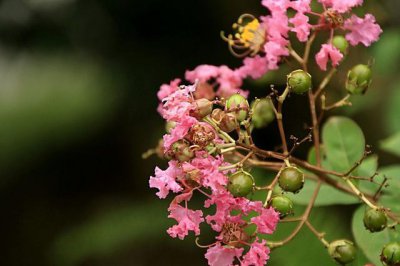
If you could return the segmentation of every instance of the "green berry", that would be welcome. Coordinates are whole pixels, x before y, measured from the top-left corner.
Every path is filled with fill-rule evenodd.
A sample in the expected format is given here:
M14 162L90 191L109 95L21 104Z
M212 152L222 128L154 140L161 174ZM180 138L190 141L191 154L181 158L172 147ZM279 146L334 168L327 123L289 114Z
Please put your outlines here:
M228 100L226 101L225 110L226 112L233 113L236 117L236 118L239 122L243 121L247 118L249 111L249 104L245 97L239 94L235 94L231 96L230 96Z
M372 78L372 72L369 66L363 64L359 64L350 69L347 76L346 85L346 90L351 94L364 94L367 90L370 85Z
M304 173L296 167L294 167L290 166L283 169L280 173L278 179L279 186L285 191L295 193L299 192L302 188L304 184Z
M343 239L341 240L337 240L330 243L328 247L328 252L329 254L334 260L343 265L347 264L351 262L355 259L356 253L356 249L353 243L353 242Z
M251 192L253 191L254 184L254 180L251 174L247 172L243 171L239 171L229 176L229 182L227 187L231 194L236 197L243 197L247 195Z
M255 128L261 128L266 126L271 122L274 120L275 116L271 102L266 98L264 98L259 100L253 101L251 105L252 109L252 122Z
M310 90L312 85L311 76L310 74L302 70L296 70L292 72L287 76L287 84L290 90L291 91L297 94L302 94Z
M172 144L170 150L171 156L180 162L185 162L190 160L194 157L194 153L190 146L189 142L185 140L178 140L178 141Z
M336 35L338 36L334 36L332 42L333 46L337 48L342 54L347 54L347 52L349 45L348 41L342 36L340 35Z
M398 242L391 242L387 244L386 244L383 249L381 253L381 260L385 266L400 266L400 243Z
M293 213L293 204L292 200L285 196L276 196L272 198L270 204L274 209L280 213L280 218L284 218L284 217Z
M385 213L382 209L370 209L365 212L363 220L365 228L371 232L379 232L386 228L387 224L387 217Z

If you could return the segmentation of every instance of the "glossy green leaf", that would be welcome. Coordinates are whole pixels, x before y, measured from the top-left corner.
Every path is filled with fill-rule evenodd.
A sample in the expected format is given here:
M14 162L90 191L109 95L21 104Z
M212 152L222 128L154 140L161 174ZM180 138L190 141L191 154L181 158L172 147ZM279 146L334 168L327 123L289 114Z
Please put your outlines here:
M359 126L355 122L348 118L344 117L331 117L324 125L322 131L322 138L324 145L326 157L333 170L340 172L346 172L362 157L365 149L365 141L363 133Z
M398 232L391 229L386 229L381 232L372 233L365 229L363 223L363 218L365 210L365 206L360 206L355 212L353 216L352 225L352 229L355 240L357 245L364 253L369 260L376 265L381 265L380 261L379 256L384 245L391 241L400 241L400 235Z
M397 133L384 140L380 143L380 148L386 151L395 155L400 156L400 132Z

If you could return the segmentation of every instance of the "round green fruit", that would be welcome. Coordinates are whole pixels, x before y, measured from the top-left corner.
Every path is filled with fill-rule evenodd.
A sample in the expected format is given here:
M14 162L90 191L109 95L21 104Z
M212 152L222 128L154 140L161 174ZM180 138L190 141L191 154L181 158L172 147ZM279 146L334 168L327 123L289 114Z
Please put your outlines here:
M368 231L372 232L379 232L386 228L387 224L387 217L385 213L382 209L370 209L365 212L363 220L364 225Z
M229 176L229 182L227 187L229 191L233 196L238 197L242 197L246 196L251 192L253 191L254 184L254 180L251 174L247 172L243 171L239 171Z
M390 242L384 246L382 251L381 254L381 260L385 266L400 266L400 243L398 242Z
M344 239L340 240L336 240L330 243L328 247L328 252L331 257L340 264L344 265L350 263L355 259L356 253L356 249L354 245L351 241Z
M369 66L363 64L359 64L350 69L348 73L346 82L345 86L347 91L351 94L364 94L367 90L371 83L372 79L372 72Z
M283 191L295 193L299 192L302 188L304 184L304 174L301 170L296 167L291 166L283 169L280 173L278 179L279 186L281 187Z
M280 196L276 196L272 198L270 204L275 210L279 212L280 216L280 218L283 218L287 216L288 215L293 214L293 203L291 199L285 196L281 196L280 194Z
M231 96L230 96L228 100L226 101L225 110L226 112L233 113L236 117L236 118L239 122L243 121L247 118L249 111L249 104L246 98L239 94L235 94Z
M287 80L287 84L290 90L291 91L297 94L302 94L310 90L312 85L311 76L311 75L303 70L295 70L288 75Z

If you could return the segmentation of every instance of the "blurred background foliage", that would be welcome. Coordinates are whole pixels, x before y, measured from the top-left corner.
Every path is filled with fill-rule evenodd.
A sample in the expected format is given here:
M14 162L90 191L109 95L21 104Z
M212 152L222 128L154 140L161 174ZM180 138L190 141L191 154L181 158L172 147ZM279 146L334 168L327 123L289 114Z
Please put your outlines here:
M196 248L193 236L184 241L170 239L164 230L172 223L166 216L168 201L160 201L148 187L148 177L153 174L154 165L166 166L155 157L143 162L141 153L156 145L163 132L163 122L156 112L158 86L176 77L182 77L185 70L204 63L238 66L241 62L230 55L219 35L221 29L229 31L231 25L241 13L265 14L258 0L174 1L149 0L145 1L93 0L2 0L0 4L0 146L1 265L205 265L204 250ZM353 106L336 112L350 114L364 130L367 142L373 146L382 166L399 162L400 136L400 18L398 14L400 4L399 0L366 1L365 9L373 11L384 30L381 41L368 49L362 48L353 49L343 68L343 73L356 63L374 61L374 84L364 97L355 97ZM320 243L306 230L286 247L273 252L270 265L322 265L332 265ZM337 213L338 207L329 210L323 206L316 208L312 215L316 226L327 232L328 239L351 236L351 215L357 206L348 205L345 213ZM308 119L308 108L304 106L305 99L291 97L285 107L288 134L302 136ZM271 81L281 85L289 68L282 68L259 81L246 83L246 88L252 88L252 96L265 96ZM273 149L280 139L274 124L255 133L257 144ZM328 99L334 100L344 94L344 73L335 80ZM201 242L212 241L212 235L205 230ZM305 148L299 150L299 156L307 156ZM366 260L360 254L360 261Z

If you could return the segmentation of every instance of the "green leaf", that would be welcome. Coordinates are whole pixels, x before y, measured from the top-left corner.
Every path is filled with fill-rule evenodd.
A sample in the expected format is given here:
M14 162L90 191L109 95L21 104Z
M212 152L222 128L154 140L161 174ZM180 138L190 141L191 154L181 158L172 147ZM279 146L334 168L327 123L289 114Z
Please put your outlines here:
M381 176L385 176L388 180L388 187L384 189L383 194L379 201L382 205L391 209L398 216L400 216L400 203L399 205L400 199L400 165L391 165L393 166L388 166L380 169L379 172Z
M353 216L352 225L352 229L354 237L358 247L361 249L369 260L376 265L381 265L380 261L379 256L384 245L391 241L399 241L400 237L399 233L391 229L386 229L381 232L372 233L365 229L363 223L363 218L365 210L365 206L360 206L355 212Z
M332 117L324 124L322 131L322 136L327 160L332 167L333 170L340 172L345 172L352 168L358 160L362 158L365 148L365 141L363 133L359 126L355 122L348 118L344 117Z
M384 115L385 126L387 130L390 134L396 133L400 131L400 92L399 81L395 82L394 81L394 86L390 93L387 93L390 95L387 95L388 101L384 112L385 116Z
M385 151L386 151L395 155L400 156L400 132L397 133L382 141L381 142L379 147Z
M381 37L379 42L375 45L373 50L374 58L377 58L374 68L380 73L387 75L396 73L397 68L398 70L400 55L400 50L398 49L400 46L400 32L397 30L388 30L383 33Z

